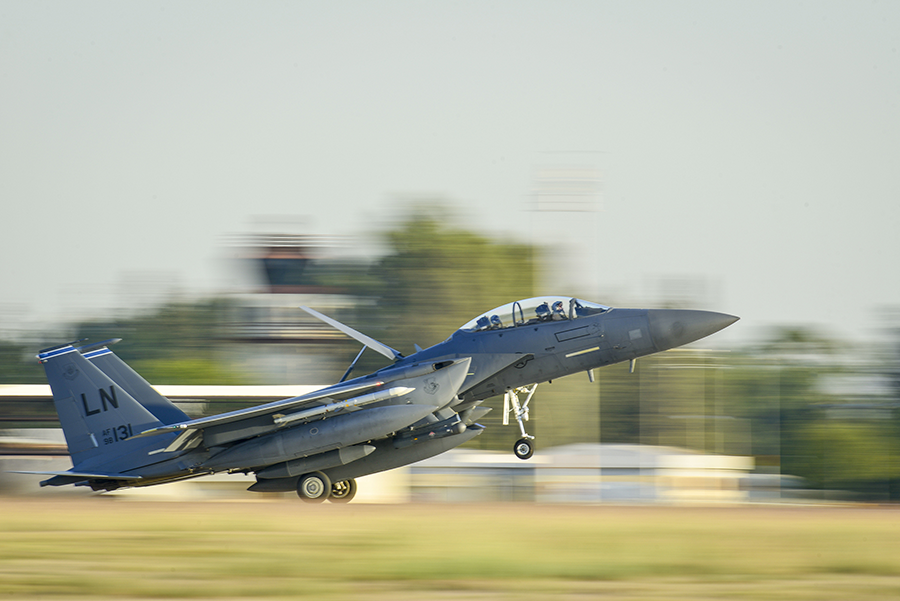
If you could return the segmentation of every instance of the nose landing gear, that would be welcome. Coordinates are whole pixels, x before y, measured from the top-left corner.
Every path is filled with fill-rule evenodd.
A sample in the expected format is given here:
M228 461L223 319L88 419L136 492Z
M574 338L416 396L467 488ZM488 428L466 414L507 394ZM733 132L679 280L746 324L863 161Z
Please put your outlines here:
M527 438L521 438L514 444L514 453L519 459L526 460L532 456L534 452L534 447L532 441Z
M533 456L534 451L533 436L526 433L523 422L529 420L529 410L528 405L533 395L537 388L538 384L531 384L533 385L520 387L508 390L505 394L504 399L504 404L503 425L509 425L509 414L513 412L519 426L522 437L516 441L513 449L515 454L519 459L526 460ZM524 403L519 404L518 393L527 393Z

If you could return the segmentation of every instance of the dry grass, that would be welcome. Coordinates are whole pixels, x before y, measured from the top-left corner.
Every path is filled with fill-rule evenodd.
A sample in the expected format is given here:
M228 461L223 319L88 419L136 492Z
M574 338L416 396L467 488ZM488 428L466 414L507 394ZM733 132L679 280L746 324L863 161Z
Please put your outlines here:
M578 507L535 505L306 505L296 501L154 503L92 498L65 500L0 499L0 598L192 599L309 597L359 600L592 599L900 599L900 508L742 508Z

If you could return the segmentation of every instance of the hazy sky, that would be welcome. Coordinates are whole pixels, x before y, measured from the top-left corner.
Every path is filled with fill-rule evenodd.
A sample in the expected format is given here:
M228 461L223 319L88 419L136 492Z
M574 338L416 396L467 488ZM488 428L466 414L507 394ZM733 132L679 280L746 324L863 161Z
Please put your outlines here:
M222 288L223 239L280 220L297 232L359 236L395 216L398 199L441 198L456 204L460 218L483 231L543 244L560 240L579 250L569 291L621 298L646 306L660 299L668 281L701 283L703 306L742 316L733 336L749 336L772 324L816 324L843 336L869 337L879 325L877 309L900 304L900 105L900 2L189 2L0 2L0 329L21 328L113 305L128 297L121 289L143 278L196 295ZM538 172L560 164L600 172L603 191L595 213L537 214L530 212Z

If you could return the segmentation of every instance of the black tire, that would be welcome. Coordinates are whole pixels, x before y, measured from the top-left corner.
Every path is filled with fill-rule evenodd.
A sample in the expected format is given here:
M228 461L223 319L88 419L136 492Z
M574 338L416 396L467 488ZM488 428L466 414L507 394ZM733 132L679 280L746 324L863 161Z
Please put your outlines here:
M331 487L331 492L328 498L329 501L333 503L344 504L349 503L355 496L357 492L357 484L355 479L350 479L333 483Z
M515 442L513 449L515 454L519 459L526 460L532 457L534 450L534 446L531 440L526 438L522 438Z
M320 472L313 472L303 476L298 480L297 489L298 496L305 502L312 503L322 503L329 496L331 489L331 483L329 478L324 474Z

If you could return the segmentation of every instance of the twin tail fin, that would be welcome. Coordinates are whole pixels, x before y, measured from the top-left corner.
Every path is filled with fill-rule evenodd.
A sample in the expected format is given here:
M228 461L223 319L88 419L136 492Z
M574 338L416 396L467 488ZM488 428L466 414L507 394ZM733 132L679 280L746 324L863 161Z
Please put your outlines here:
M158 448L160 441L134 437L142 431L186 419L185 415L155 390L141 377L106 348L81 354L72 344L41 352L37 357L45 370L74 467L72 472L89 472L97 470L123 472L146 464L150 448Z

